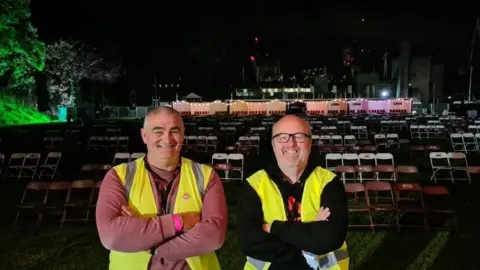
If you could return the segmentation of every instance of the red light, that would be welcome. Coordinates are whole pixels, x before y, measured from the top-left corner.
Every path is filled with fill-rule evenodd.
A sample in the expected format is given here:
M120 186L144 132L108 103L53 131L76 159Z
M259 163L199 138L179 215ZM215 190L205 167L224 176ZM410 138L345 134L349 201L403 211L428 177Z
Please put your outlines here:
M250 60L253 62L255 62L255 57L254 56L250 56Z
M259 43L259 39L260 38L256 37L254 39L257 44Z
M365 22L365 18L363 18L362 17L361 22Z

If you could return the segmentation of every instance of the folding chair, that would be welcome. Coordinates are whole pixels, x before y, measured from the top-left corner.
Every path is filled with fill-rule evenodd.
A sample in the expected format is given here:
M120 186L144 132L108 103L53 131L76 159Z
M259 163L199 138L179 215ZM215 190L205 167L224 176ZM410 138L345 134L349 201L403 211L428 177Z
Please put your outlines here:
M40 179L44 176L50 177L50 180L53 180L55 176L59 175L57 171L61 160L62 154L61 152L49 152L44 162L44 164L40 165L40 170L39 179Z
M458 133L452 133L451 135L450 133L450 138L453 150L456 151L466 152L465 151L465 147L463 139L462 134Z
M364 185L359 183L349 183L345 184L346 195L353 195L354 199L349 199L348 208L349 213L367 213L369 220L369 224L353 224L352 220L351 218L348 227L370 227L373 233L374 229L374 225L373 220L371 213L371 209L369 203L367 199L367 192ZM363 197L359 197L358 195L363 193ZM360 200L363 199L363 201Z
M115 152L114 158L112 164L114 165L118 165L124 163L128 163L130 161L130 157L131 157L130 153L122 152L117 152L116 154Z
M48 188L45 204L44 211L40 215L40 219L39 224L41 223L44 215L52 215L59 216L60 225L63 226L65 209L64 207L70 193L71 183L67 181L60 181L58 182L51 182Z
M462 136L463 143L465 152L469 152L477 150L476 149L477 144L475 136L473 133L463 133Z
M217 148L218 140L217 136L207 136L207 141L206 146L207 150L215 152Z
M349 147L356 146L358 142L357 141L354 135L345 135L344 138L344 144L347 148Z
M23 165L20 170L20 174L18 178L27 177L33 180L37 175L37 171L40 161L41 157L41 153L27 153L24 160Z
M449 152L447 155L452 181L453 182L456 180L468 180L469 184L471 184L471 181L470 176L467 171L468 165L467 157L466 157L465 153L455 152ZM463 175L463 178L459 173L460 171Z
M342 160L342 154L336 153L328 153L325 157L325 168L329 170L334 171L337 165L343 165Z
M25 153L12 153L10 157L9 161L7 165L6 176L12 176L18 179L20 179L21 175L21 170L22 170L26 155Z
M447 153L443 152L432 152L429 154L432 171L431 181L432 179L436 184L438 179L439 180L449 180L453 182L451 183L454 183L454 179L452 178L450 165ZM443 172L446 172L448 177L448 178L438 176Z
M335 172L338 176L339 175L341 182L342 180L345 185L347 180L350 181L354 181L357 179L356 176L356 172L354 166L346 166L338 165L337 167L336 165ZM350 177L347 176L350 175Z
M375 134L374 137L374 141L376 146L381 149L386 148L387 148L387 139L385 135L383 134Z
M46 200L48 191L48 188L50 183L46 182L31 182L27 184L20 202L21 203L16 206L17 210L16 216L14 221L14 225L16 224L19 218L21 212L26 211L34 212L37 216L36 225L37 227L40 223L41 219L41 213L45 205Z
M232 153L228 155L228 163L232 165L229 175L229 180L238 180L243 181L244 177L244 155L239 153ZM234 173L236 173L236 172L240 173L240 177L234 177Z
M387 148L391 149L393 145L395 148L396 149L400 149L400 142L399 135L395 133L391 133L386 135L387 147Z
M228 181L229 179L229 172L232 168L232 165L228 163L228 154L224 153L215 153L212 155L212 159L211 163L218 174L219 172L220 179L223 180Z
M87 223L89 219L90 211L91 210L89 206L92 202L95 190L95 181L91 180L76 180L71 183L70 192L68 193L66 201L64 206L64 210L61 222L62 224L67 221L82 221ZM82 218L73 218L68 216L69 210L79 210L86 215Z
M395 224L398 230L399 219L397 213L397 208L395 204L395 201L391 184L387 182L381 181L374 181L366 183L367 201L370 207L372 215L378 212L388 212L394 214ZM378 223L374 222L375 227L379 226L384 226L389 227L393 225L390 223ZM378 193L382 193L388 192L388 196L382 197L378 197ZM370 192L375 192L375 197L371 197ZM372 198L375 198L375 202L372 204Z
M127 136L119 136L118 139L118 143L117 150L128 151L129 139L129 137Z
M342 154L342 164L345 165L355 166L356 165L360 165L359 156L355 153L344 153L346 154Z
M398 210L399 221L398 226L398 231L402 227L419 227L427 229L427 220L425 214L424 202L423 197L422 187L418 184L414 183L395 183L396 203ZM414 224L403 224L400 217L404 214L409 214L407 213L416 214L420 214L423 220L423 224L422 226Z
M425 186L423 189L424 201L427 219L427 230L434 227L441 228L450 228L450 226L432 226L432 221L431 217L435 214L441 214L452 215L455 220L455 212L450 195L450 194L446 187L442 186ZM454 219L453 223L455 228L457 224Z

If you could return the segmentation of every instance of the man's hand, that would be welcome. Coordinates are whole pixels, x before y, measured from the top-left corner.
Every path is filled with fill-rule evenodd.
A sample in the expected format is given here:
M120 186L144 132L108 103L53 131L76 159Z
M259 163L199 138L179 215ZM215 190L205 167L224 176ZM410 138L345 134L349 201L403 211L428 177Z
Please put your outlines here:
M185 212L183 213L178 213L177 215L181 218L182 222L182 231L186 232L193 228L201 219L201 214L198 212Z
M266 224L266 223L262 225L263 230L267 233L270 233L271 228L271 224Z
M325 208L321 207L319 213L318 212L317 216L315 220L318 221L328 221L328 217L330 216L330 212L328 207Z

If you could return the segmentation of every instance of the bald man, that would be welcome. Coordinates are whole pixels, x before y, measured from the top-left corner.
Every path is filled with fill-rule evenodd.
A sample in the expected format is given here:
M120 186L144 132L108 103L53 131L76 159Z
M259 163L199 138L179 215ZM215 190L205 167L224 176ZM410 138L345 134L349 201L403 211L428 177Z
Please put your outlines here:
M311 130L308 122L294 115L287 115L273 125L271 141L276 160L267 165L264 169L253 174L247 179L248 183L241 195L237 227L239 236L240 246L247 259L244 269L273 269L348 269L349 259L347 248L345 241L348 224L348 207L343 183L331 172L318 166L316 162L310 158L312 142Z
M180 114L171 107L161 107L149 112L140 133L148 151L146 157L116 166L107 173L101 186L97 203L96 218L98 233L103 246L110 251L110 269L116 270L149 269L202 270L221 269L214 251L221 247L225 238L227 223L227 212L225 196L219 177L211 167L180 157L181 149L184 137L184 125Z

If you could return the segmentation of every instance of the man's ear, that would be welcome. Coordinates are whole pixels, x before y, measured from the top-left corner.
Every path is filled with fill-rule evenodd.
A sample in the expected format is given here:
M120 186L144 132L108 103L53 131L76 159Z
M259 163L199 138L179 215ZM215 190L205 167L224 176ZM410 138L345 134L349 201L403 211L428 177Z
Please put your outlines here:
M144 143L146 144L147 142L146 134L146 130L143 128L141 128L140 133L141 133L141 137Z

